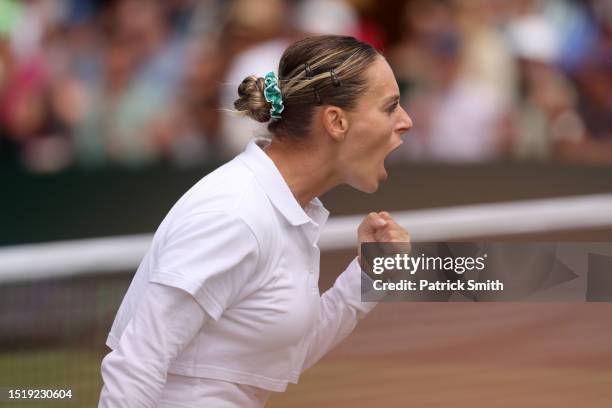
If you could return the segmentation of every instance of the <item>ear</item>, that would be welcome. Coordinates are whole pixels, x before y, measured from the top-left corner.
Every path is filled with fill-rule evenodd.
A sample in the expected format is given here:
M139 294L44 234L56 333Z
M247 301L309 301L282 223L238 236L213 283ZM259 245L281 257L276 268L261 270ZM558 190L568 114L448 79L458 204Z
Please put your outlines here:
M342 109L338 107L329 105L323 108L321 113L323 125L328 134L336 141L342 141L347 133L349 126L348 117Z

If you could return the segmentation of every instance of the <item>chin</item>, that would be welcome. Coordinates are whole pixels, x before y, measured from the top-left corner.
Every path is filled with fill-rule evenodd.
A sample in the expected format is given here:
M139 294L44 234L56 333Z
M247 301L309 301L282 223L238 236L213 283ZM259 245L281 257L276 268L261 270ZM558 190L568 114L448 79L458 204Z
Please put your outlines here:
M373 181L369 181L362 183L358 185L353 185L354 188L362 192L366 193L371 194L377 191L379 187L379 181L375 180Z

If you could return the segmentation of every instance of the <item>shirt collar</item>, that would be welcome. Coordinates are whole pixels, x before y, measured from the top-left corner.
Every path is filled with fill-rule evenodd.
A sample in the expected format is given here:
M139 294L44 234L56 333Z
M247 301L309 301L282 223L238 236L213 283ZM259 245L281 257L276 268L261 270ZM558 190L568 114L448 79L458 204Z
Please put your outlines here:
M291 191L275 164L262 149L269 142L264 139L257 139L249 142L244 152L238 156L253 172L257 180L272 203L292 225L297 226L312 222L321 228L328 218L329 213L318 198L315 198L308 203L305 208L307 212L302 208Z

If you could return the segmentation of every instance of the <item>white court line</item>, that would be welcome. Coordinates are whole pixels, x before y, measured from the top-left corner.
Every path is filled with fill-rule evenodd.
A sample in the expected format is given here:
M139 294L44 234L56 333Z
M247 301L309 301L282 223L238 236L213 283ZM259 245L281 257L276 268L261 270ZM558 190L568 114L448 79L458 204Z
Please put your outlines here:
M397 222L408 229L413 241L442 241L451 239L563 230L570 229L612 226L612 194L593 195L474 205L396 212L391 213ZM150 245L152 234L141 234L115 237L84 239L12 246L0 248L0 282L32 281L42 278L80 276L87 274L110 273L135 270ZM335 217L330 219L322 232L319 243L322 251L351 248L356 245L356 229L364 215Z

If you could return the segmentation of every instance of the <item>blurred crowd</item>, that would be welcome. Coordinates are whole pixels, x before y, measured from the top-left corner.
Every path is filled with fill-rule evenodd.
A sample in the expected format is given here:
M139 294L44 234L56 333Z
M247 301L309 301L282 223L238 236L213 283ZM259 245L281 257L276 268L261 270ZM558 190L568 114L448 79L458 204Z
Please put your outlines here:
M612 2L608 0L257 0L22 0L0 0L0 160L10 160L34 172L55 172L72 166L91 167L114 165L137 167L164 161L185 166L226 159L239 152L253 135L265 135L265 126L230 112L238 85L245 76L274 70L287 44L306 35L330 33L352 35L381 49L395 71L402 94L402 104L415 122L402 147L394 153L394 160L472 162L499 160L556 160L581 163L612 164Z

